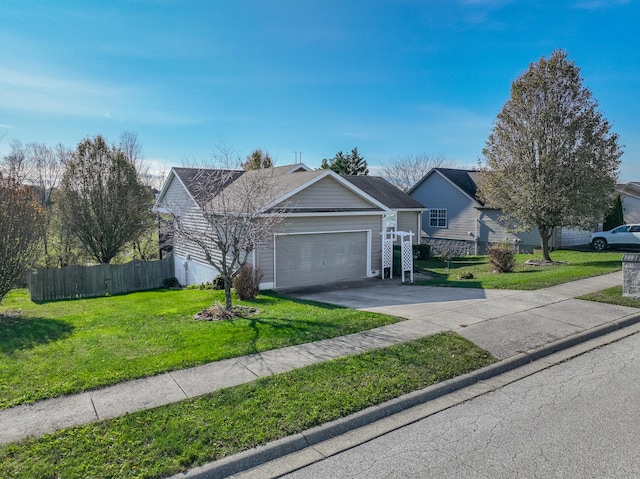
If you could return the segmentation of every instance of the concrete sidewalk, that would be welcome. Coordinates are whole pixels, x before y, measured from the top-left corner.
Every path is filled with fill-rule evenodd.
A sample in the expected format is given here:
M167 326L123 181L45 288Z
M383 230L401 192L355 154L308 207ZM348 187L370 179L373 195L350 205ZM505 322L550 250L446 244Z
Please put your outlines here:
M500 359L506 359L555 341L591 331L606 331L606 325L632 322L640 313L637 309L595 303L572 299L577 296L621 284L623 275L619 272L535 291L514 291L410 286L392 282L376 282L364 287L296 296L301 298L338 304L405 317L407 321L347 336L217 362L190 369L176 371L75 395L71 395L0 411L0 443L6 443L76 425L89 423L194 397L254 380L259 377L287 371L310 364L408 341L443 331L453 330L489 351Z
M638 309L578 300L575 297L622 284L622 272L617 272L532 291L493 290L414 286L382 281L366 287L311 293L293 294L296 298L330 303L352 308L404 317L409 321L385 327L387 331L407 328L425 331L455 331L490 352L499 359L506 359L522 351L526 351L574 334L639 313Z

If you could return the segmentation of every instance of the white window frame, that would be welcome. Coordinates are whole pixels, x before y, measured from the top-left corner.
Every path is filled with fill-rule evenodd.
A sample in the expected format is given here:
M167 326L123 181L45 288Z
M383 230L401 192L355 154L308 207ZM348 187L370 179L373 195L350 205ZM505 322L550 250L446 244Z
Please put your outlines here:
M443 208L433 208L429 210L429 226L436 228L447 228L448 222L448 214L447 209Z

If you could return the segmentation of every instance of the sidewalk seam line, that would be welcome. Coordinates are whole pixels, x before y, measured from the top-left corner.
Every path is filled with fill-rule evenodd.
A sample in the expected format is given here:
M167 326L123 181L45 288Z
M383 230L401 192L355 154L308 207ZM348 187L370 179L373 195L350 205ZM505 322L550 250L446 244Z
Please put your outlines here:
M186 398L190 398L190 397L184 390L178 382L173 376L172 371L168 372L169 377L171 378L174 383L178 387L185 397Z
M97 409L94 402L93 394L90 392L89 391L89 396L94 413L97 420L100 421L101 419L97 411Z
M256 379L263 377L267 377L266 376L262 376L258 374L254 371L245 365L240 362L238 358L233 358L234 362L255 376ZM258 353L254 353L257 355L260 355L259 351ZM272 375L274 373L272 373L268 375Z

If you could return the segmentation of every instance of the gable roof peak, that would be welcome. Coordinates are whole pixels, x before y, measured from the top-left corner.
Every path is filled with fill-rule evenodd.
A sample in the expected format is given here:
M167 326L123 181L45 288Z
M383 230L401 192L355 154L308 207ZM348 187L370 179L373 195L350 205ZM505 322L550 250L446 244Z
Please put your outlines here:
M465 194L481 205L484 205L483 201L477 196L477 184L480 174L479 170L443 168L437 171Z

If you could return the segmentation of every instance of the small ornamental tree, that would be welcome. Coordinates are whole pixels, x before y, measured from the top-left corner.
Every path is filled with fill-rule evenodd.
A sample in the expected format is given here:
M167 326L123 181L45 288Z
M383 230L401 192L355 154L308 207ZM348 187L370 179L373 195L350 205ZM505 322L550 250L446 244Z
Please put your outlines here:
M231 290L234 278L248 262L257 246L272 244L274 230L284 221L285 207L265 211L265 208L282 195L282 189L273 173L273 167L259 170L240 171L213 169L196 169L188 187L198 202L198 207L187 207L182 204L173 204L165 201L161 206L167 209L173 217L176 245L184 245L201 250L205 260L218 271L225 290L225 310L233 308Z
M31 189L0 173L0 301L19 281L24 275L28 266L33 262L42 230L42 225L44 221L44 211L37 201Z
M618 144L618 136L611 131L611 126L598 109L598 104L588 89L582 85L579 68L569 61L565 52L556 49L548 59L543 57L512 83L510 96L497 117L483 151L484 167L477 192L487 205L502 210L513 231L527 231L537 227L540 234L544 260L550 261L549 240L556 226L588 227L602 218L610 206L609 198L615 187L622 150Z

